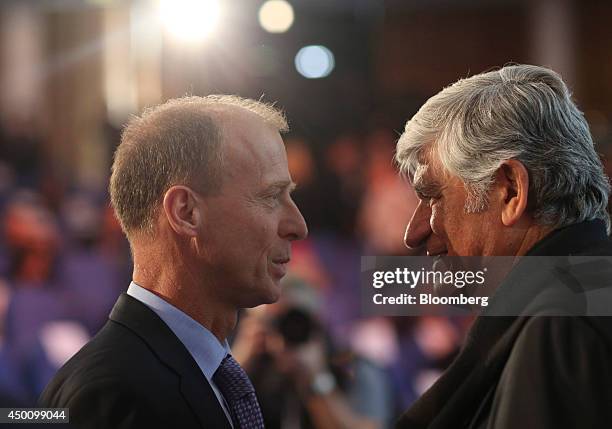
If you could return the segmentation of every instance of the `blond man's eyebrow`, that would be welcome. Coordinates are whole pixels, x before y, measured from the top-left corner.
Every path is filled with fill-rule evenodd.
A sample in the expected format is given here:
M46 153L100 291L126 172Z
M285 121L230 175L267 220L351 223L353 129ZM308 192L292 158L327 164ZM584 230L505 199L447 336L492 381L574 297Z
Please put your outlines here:
M281 180L283 181L278 181L272 183L266 187L266 192L275 191L282 191L286 189L288 189L290 193L291 192L297 187L297 184L291 180Z

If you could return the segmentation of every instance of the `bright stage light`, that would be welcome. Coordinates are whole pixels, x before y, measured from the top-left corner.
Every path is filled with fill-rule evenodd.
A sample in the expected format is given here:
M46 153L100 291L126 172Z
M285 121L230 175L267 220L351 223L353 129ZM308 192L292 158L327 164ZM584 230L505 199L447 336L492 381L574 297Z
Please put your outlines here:
M294 12L291 4L284 0L268 0L260 7L259 14L259 21L261 26L267 31L271 33L282 33L287 31L293 23L294 19Z
M310 79L321 78L328 76L335 66L334 54L326 47L318 45L305 46L297 52L295 59L295 65L298 72L303 76Z
M160 0L159 7L160 17L167 31L173 36L182 41L189 42L196 42L204 40L215 28L220 14L219 0Z

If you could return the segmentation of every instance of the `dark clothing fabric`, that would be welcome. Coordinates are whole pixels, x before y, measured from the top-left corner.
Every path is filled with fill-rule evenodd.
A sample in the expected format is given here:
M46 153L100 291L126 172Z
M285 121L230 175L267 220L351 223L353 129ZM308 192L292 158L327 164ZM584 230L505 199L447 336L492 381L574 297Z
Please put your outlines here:
M122 294L115 305L106 324L98 334L60 369L43 393L40 399L40 406L69 408L70 421L73 426L81 428L232 428L209 383L185 347L164 322L144 304L126 294Z
M525 429L534 428L609 428L612 423L612 317L583 317L585 301L571 280L586 273L570 273L565 255L612 256L612 243L607 235L604 222L596 220L581 223L555 231L532 248L527 256L559 256L540 266L536 258L522 258L495 292L488 308L476 320L459 355L440 378L399 420L396 427L413 429L466 428ZM590 270L590 284L609 285L612 281L609 271ZM520 316L493 316L489 314L508 314L521 308Z
M264 429L264 424L261 412L253 386L246 373L231 355L227 355L223 360L213 377L214 383L218 386L227 402L233 421L234 428L245 429Z

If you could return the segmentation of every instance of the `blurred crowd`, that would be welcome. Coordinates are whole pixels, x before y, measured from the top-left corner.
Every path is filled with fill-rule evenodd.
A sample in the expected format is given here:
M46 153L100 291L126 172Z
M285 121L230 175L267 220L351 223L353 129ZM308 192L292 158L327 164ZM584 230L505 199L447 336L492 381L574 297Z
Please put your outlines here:
M343 132L325 145L291 133L286 138L289 166L298 187L293 195L310 227L310 238L294 244L290 273L285 280L283 297L279 303L242 312L232 343L233 354L250 374L258 393L268 428L385 428L432 383L457 352L469 321L430 317L418 318L367 318L360 308L360 256L365 255L403 255L406 251L401 237L417 200L406 183L399 178L392 160L397 136L390 130L374 129L366 132ZM0 400L2 406L32 405L55 371L103 325L117 296L128 287L131 277L130 249L111 210L104 184L97 189L61 188L46 174L42 144L20 127L0 132Z

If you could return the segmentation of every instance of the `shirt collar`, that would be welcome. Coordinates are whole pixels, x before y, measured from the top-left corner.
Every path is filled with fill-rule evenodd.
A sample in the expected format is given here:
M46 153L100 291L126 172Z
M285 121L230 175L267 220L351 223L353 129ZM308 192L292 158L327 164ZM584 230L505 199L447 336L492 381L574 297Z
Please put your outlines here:
M168 326L184 345L192 356L209 382L224 358L230 351L229 346L226 340L222 343L205 327L177 308L155 294L131 281L127 294L140 301L153 310Z

